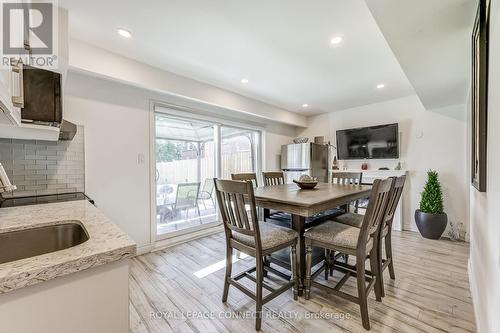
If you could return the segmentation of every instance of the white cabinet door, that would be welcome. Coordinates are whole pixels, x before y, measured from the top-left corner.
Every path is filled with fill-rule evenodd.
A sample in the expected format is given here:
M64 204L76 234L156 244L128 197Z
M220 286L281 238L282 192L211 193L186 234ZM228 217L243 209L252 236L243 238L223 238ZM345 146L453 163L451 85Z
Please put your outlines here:
M0 123L3 124L19 125L21 122L21 110L19 106L14 104L13 99L17 102L21 102L23 98L22 93L22 67L18 67L19 69L15 74L12 67L13 66L2 66L0 69L0 107L1 111L0 116Z
M21 122L21 108L13 102L13 97L16 102L21 102L22 92L22 73L19 69L17 74L13 72L13 67L8 64L2 64L0 67L0 106L1 110L0 115L0 123L4 124L19 125ZM22 49L24 46L24 26L23 9L12 9L8 14L10 19L9 34L9 46L12 48L17 48ZM12 54L5 56L10 56L17 59L20 55Z

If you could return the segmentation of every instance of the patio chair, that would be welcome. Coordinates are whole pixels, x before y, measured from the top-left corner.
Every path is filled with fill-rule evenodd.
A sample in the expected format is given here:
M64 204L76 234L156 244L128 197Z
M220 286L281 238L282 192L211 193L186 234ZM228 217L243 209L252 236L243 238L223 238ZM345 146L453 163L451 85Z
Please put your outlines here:
M198 202L200 183L197 182L193 183L183 183L178 185L176 195L175 201L171 209L176 213L180 211L186 211L186 220L188 220L189 214L189 210L194 209L197 211L200 222L202 222L201 217L200 211L198 206Z
M198 200L201 200L204 206L205 210L207 209L205 201L207 200L211 200L213 207L215 207L215 202L213 197L214 187L214 183L213 179L206 178L204 182L203 186L199 193Z

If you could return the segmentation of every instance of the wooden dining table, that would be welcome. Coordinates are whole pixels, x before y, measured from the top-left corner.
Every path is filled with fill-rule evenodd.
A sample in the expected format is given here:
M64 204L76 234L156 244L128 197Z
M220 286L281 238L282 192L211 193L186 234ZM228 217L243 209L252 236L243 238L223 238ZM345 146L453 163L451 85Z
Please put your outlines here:
M267 209L275 210L291 214L292 218L292 228L299 234L298 253L298 258L300 270L299 274L301 282L305 276L305 240L304 235L306 218L315 216L315 215L336 207L347 205L351 202L359 199L368 198L372 187L371 185L341 185L330 183L319 183L314 189L302 190L295 184L289 184L259 187L255 189L254 194L257 206Z

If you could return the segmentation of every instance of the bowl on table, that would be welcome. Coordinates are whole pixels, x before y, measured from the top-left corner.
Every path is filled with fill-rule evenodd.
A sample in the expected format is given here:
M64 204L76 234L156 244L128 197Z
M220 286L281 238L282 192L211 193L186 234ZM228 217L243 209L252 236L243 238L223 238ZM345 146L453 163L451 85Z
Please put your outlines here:
M303 175L297 180L293 180L293 182L297 184L301 189L314 189L318 183L317 179L309 176L307 175Z
M317 181L308 181L302 182L297 180L293 180L293 182L297 184L301 189L314 189L318 183Z

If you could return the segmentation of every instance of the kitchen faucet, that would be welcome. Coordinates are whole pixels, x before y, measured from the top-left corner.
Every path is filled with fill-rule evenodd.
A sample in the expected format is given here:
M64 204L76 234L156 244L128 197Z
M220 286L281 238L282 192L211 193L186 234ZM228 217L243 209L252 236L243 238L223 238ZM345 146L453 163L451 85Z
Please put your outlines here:
M12 192L18 188L14 185L12 185L8 177L4 168L0 162L0 200L1 202L3 198L1 193Z

